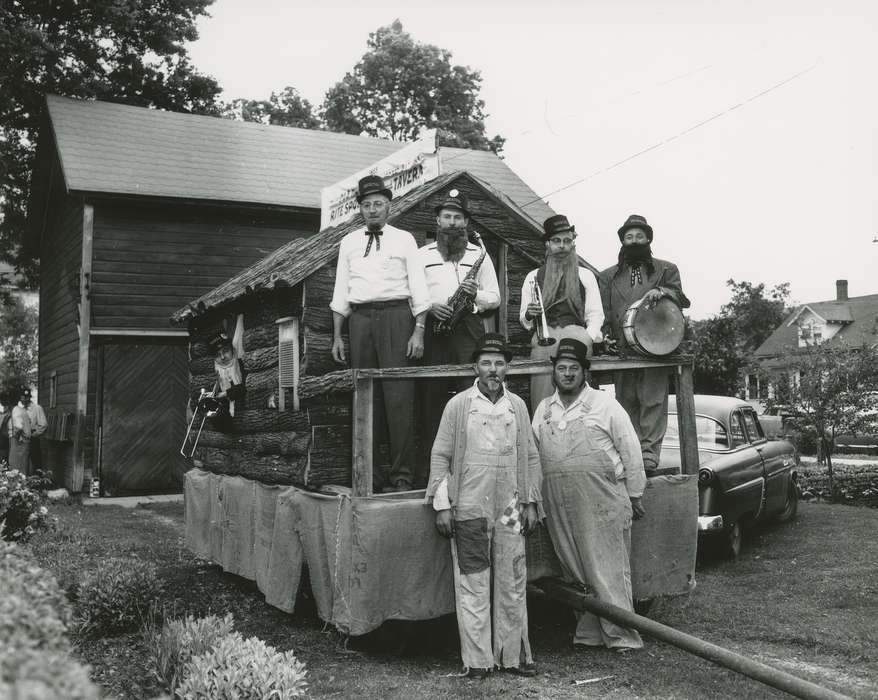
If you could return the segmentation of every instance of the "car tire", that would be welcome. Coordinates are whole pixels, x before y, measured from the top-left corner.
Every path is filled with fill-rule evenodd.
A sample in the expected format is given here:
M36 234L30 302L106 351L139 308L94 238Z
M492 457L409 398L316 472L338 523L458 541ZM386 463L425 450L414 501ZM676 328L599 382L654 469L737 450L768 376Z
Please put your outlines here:
M792 520L796 517L797 513L799 497L798 487L794 479L790 478L787 490L787 495L784 507L775 517L776 521L782 523L788 522Z
M723 535L723 554L730 559L735 559L740 555L743 536L743 532L740 523L734 522Z

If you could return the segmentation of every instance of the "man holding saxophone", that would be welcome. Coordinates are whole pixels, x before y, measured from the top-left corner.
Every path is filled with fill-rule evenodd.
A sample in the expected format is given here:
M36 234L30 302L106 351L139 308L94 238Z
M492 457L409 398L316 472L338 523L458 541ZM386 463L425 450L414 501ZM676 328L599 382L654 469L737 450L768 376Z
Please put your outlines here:
M419 248L419 258L425 272L431 304L424 340L424 365L469 363L477 341L485 332L483 321L479 314L497 308L500 303L499 287L494 267L481 242L477 246L469 242L467 233L470 217L466 195L455 187L444 193L436 209L436 241ZM446 402L451 395L463 389L469 382L438 380L426 380L423 445L432 445ZM417 476L426 479L426 472Z
M531 358L545 360L554 354L553 347L559 338L571 338L584 343L591 357L593 343L602 341L601 327L604 321L604 316L596 271L580 266L575 244L576 235L575 228L564 215L553 215L543 222L546 257L544 265L528 274L523 281L519 319L524 328L533 331ZM530 384L530 401L532 410L554 392L551 375L533 375Z

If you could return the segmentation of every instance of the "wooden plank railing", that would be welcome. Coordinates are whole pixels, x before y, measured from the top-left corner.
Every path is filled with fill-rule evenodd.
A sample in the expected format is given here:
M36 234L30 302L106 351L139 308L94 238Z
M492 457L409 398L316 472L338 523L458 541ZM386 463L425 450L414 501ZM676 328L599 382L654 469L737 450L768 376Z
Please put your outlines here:
M354 388L353 413L353 453L352 496L372 496L373 470L372 455L374 382L386 379L407 379L466 378L473 377L472 364L374 369L352 369ZM667 368L669 374L673 371L676 376L676 398L682 473L697 474L699 468L694 406L692 368L692 356L680 355L662 359L597 357L592 359L590 371L600 383L610 383L612 379L609 373L650 368ZM509 366L506 376L526 376L552 373L552 366L549 361L535 360L514 360Z

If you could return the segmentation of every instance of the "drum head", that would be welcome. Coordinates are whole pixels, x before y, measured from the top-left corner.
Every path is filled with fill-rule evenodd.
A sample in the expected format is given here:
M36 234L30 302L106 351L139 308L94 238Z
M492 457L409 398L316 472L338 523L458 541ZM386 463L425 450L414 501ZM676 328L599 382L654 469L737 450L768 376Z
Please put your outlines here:
M678 348L683 339L685 330L683 313L671 299L664 297L652 308L647 308L641 304L637 309L633 321L633 328L637 343L643 351L651 355L662 356L670 354Z

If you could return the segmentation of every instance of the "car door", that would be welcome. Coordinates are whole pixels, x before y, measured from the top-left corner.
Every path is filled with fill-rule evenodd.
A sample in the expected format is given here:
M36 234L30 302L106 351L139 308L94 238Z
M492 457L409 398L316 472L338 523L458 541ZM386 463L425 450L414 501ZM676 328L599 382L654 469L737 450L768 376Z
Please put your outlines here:
M730 522L736 522L743 516L756 515L761 509L763 495L764 473L762 456L755 446L750 443L745 427L742 409L736 409L731 413L729 421L729 436L732 453L728 456L729 466L718 475L723 489L723 516Z
M782 443L778 441L769 441L765 437L758 419L753 409L743 409L743 418L749 441L761 455L763 462L763 467L765 482L765 506L763 515L768 515L782 509L785 503L788 478L790 467L782 452Z

